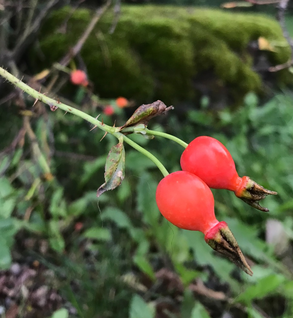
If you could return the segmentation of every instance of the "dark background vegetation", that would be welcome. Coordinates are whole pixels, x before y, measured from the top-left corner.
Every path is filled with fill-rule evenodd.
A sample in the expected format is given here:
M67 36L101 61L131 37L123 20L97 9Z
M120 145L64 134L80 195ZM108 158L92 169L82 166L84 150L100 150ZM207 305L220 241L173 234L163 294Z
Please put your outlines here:
M46 106L35 101L0 79L0 313L1 317L34 317L197 318L293 317L293 271L292 250L293 228L293 147L292 68L288 67L278 72L270 72L270 68L290 60L290 48L275 17L276 9L274 5L229 9L219 8L223 1L128 1L122 4L122 12L115 16L112 5L101 18L82 48L72 60L62 64L62 58L69 54L102 2L88 1L6 1L1 3L0 14L1 65L36 89L96 116L101 113L104 123L122 125L138 105L160 99L175 106L175 110L152 120L148 127L170 133L188 142L201 135L208 135L219 139L229 150L235 160L239 176L248 175L262 185L278 192L278 196L266 198L262 204L270 209L269 213L260 212L246 205L227 190L214 190L216 217L228 223L254 272L250 278L227 260L214 253L204 241L201 233L180 230L162 218L155 203L155 189L162 177L159 171L149 159L126 145L126 177L120 187L97 198L96 190L103 182L105 161L110 148L118 142L109 134L102 141L103 133L81 119L58 110L53 112ZM182 146L158 137L152 140L136 135L130 137L157 156L170 172L178 170ZM71 85L69 72L76 67L88 72L90 84L87 88ZM122 95L130 100L129 108L120 109L114 100ZM292 33L292 6L289 1L285 27ZM110 117L103 113L105 105L111 105L116 112ZM268 43L265 48L259 47L260 36ZM144 4L163 4L167 6L153 7Z

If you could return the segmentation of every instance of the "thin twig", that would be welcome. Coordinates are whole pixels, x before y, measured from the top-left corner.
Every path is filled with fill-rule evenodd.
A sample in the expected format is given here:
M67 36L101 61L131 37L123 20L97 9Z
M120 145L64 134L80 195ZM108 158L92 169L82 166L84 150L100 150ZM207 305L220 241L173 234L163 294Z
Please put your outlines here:
M68 22L74 13L78 8L80 4L84 2L86 0L79 0L79 2L73 6L70 7L70 11L67 17L62 23L62 24L58 30L58 32L65 34L67 30L67 26Z
M71 48L67 54L63 57L59 63L59 65L66 66L69 64L70 60L78 54L81 50L84 44L93 30L95 26L101 17L111 4L111 0L108 0L105 5L98 9L97 9L95 14L90 22L82 35L73 48ZM53 86L58 78L58 74L57 77L54 77L49 84L50 87ZM65 82L64 82L60 85L59 89L63 86ZM45 76L48 77L50 73ZM54 90L56 92L59 90Z
M28 14L27 13L27 18L25 24L24 31L24 35L27 35L29 31L31 28L32 24L32 20L34 16L35 11L38 4L38 0L30 0L30 6Z
M45 8L43 8L40 12L38 16L28 31L23 34L21 38L17 41L17 44L14 49L11 55L11 59L17 62L21 56L23 52L24 52L34 39L34 37L38 31L43 20L47 15L50 10L58 3L58 0L53 0L49 1Z
M96 157L92 156L75 153L69 152L67 152L56 150L54 154L57 157L65 158L69 158L70 160L77 161L92 161L96 159Z
M116 28L117 24L118 23L121 12L121 0L116 0L116 3L113 10L114 12L114 17L112 25L109 31L110 34L113 34Z
M278 5L277 18L282 30L284 38L285 38L290 46L291 50L291 56L289 60L285 63L268 68L270 72L276 72L289 67L293 64L293 40L290 35L287 29L285 21L285 15L289 1L290 0L281 0Z
M105 5L98 9L90 22L88 26L76 44L62 59L59 64L64 65L62 66L67 66L71 59L77 55L79 53L90 34L101 17L105 12L111 4L111 0L108 0L105 4Z
M14 91L9 94L5 96L1 99L0 100L0 106L13 99L18 96L19 92L15 89Z
M11 152L16 148L19 143L24 137L26 133L26 129L23 127L22 127L17 134L9 146L4 149L0 152L0 156Z

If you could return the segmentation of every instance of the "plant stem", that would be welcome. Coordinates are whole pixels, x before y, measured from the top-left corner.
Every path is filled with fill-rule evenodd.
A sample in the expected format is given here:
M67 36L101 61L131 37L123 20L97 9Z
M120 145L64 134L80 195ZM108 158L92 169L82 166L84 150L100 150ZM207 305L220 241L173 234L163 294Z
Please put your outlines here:
M91 116L79 110L50 98L39 92L38 92L26 84L24 83L2 68L0 66L0 75L7 79L10 82L28 94L36 99L41 101L50 106L54 106L68 112L80 117L96 126L105 131L109 133L114 134L118 131L116 128L104 124L98 120Z
M119 132L119 128L112 127L101 122L97 119L79 110L46 96L42 93L38 92L8 72L4 69L0 67L0 75L13 84L37 100L39 100L51 107L54 106L72 114L82 118L87 121L104 131L109 133L113 135L118 139L122 137L125 141L127 143L135 149L143 154L153 161L157 166L164 176L169 174L165 167L163 165L156 157L123 134Z
M153 130L145 129L146 134L151 135L153 135L163 137L167 139L169 139L181 145L181 146L185 148L189 145L180 139L172 135L162 132Z
M150 159L155 163L162 173L164 177L168 175L169 173L160 161L153 155L142 147L140 146L129 138L123 135L123 140L135 149L143 154Z

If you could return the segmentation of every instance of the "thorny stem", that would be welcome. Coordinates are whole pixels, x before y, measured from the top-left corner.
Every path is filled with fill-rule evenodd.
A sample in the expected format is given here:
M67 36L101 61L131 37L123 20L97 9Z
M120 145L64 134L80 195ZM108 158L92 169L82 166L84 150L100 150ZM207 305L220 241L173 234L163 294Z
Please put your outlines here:
M119 128L112 127L101 122L97 119L79 110L65 104L57 101L35 90L11 74L1 67L0 68L0 75L23 91L37 100L39 100L46 104L50 106L54 106L79 117L89 122L104 131L113 135L118 139L123 137L124 141L135 149L143 154L153 161L157 166L164 176L169 174L165 167L163 165L157 158L148 151L127 137L123 134L118 132Z

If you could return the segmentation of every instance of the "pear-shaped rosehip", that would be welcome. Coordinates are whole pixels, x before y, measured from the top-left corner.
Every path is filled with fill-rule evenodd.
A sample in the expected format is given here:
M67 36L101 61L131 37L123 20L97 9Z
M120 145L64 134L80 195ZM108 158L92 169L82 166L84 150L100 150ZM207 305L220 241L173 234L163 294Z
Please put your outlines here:
M161 214L169 221L176 226L183 229L202 232L205 236L205 241L214 249L227 257L248 274L252 276L252 272L243 255L232 233L225 222L220 222L216 219L214 211L214 200L212 192L206 184L198 177L186 171L179 171L170 174L160 181L156 191L156 201Z
M88 85L88 81L87 76L85 72L81 70L75 70L71 72L70 79L73 84L77 85L86 86Z
M180 161L182 170L187 171L201 178L209 187L217 189L226 189L234 191L235 195L250 205L262 211L269 211L268 209L260 206L258 202L263 199L268 195L275 195L278 193L266 189L259 185L248 177L247 176L239 177L235 167L234 161L231 155L224 145L214 138L206 136L201 136L193 140L184 151Z

